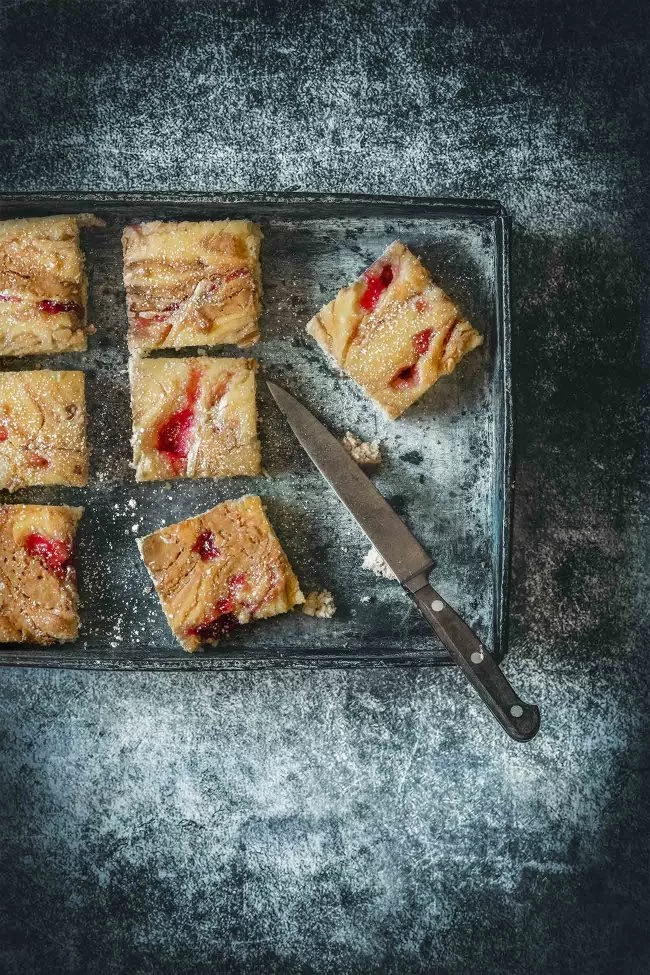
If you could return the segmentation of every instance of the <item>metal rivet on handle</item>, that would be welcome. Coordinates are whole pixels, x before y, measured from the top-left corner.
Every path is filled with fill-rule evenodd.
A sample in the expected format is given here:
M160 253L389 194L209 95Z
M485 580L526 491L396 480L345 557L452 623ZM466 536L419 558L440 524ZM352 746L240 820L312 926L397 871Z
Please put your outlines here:
M510 708L510 712L512 716L518 718L523 715L523 708L518 705L514 705Z
M483 663L484 657L482 651L473 651L470 658L472 663L477 664Z
M441 612L444 608L444 603L440 600L434 600L431 604L431 609L435 612Z

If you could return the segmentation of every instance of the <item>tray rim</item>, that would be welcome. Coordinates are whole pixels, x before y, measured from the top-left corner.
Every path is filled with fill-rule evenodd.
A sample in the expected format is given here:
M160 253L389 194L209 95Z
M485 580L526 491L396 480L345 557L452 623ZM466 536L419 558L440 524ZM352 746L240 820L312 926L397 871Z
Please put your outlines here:
M41 207L86 204L111 205L128 204L301 205L356 205L367 207L422 208L428 216L444 216L452 218L491 218L495 223L495 322L501 353L498 363L502 371L500 402L503 416L500 461L503 477L502 515L500 522L498 557L494 572L495 604L495 644L489 651L498 663L507 653L514 489L514 426L512 386L510 286L512 217L499 201L488 199L404 196L361 193L323 193L304 191L278 191L274 192L153 190L142 191L42 190L32 192L23 191L0 191L0 207ZM264 656L262 650L250 656L243 651L212 651L208 653L161 656L140 661L132 656L103 658L88 652L70 649L64 644L42 647L27 644L24 649L4 649L0 643L0 667L29 667L110 672L202 672L211 673L285 669L301 670L326 669L355 669L454 665L445 650L434 647L429 651L395 653L375 648L371 653L342 651L332 654L315 653L310 647Z

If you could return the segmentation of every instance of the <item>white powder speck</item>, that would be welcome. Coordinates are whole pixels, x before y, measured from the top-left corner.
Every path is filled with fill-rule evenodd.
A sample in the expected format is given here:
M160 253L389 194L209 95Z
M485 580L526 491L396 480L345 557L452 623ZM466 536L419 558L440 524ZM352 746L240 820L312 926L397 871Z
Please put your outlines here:
M362 567L372 572L377 576L388 579L396 580L397 578L393 572L377 550L372 546L363 561Z

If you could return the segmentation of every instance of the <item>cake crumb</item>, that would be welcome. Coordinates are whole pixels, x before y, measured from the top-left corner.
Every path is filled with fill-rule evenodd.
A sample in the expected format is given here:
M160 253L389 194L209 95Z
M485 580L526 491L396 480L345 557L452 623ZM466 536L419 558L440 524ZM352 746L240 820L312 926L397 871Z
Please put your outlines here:
M302 612L311 617L326 618L332 618L336 612L336 608L332 593L327 590L310 592L306 597L304 602L301 606Z
M343 445L352 458L361 466L375 466L380 464L382 460L379 440L374 440L365 442L351 432L347 430L342 440Z
M362 567L372 572L378 577L395 580L398 579L389 566L374 546L372 546L363 560Z

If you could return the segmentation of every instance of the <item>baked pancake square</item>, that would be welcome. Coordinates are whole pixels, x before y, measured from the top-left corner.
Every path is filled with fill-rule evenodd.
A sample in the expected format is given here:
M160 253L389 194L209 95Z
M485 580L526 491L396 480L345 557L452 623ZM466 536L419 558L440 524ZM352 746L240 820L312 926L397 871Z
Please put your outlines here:
M154 349L234 344L244 348L259 340L259 318L261 306L261 283L259 252L262 235L258 225L246 220L178 222L149 222L128 227L123 231L124 276L127 304L129 349L136 354L145 354Z
M86 435L85 380L83 371L68 371L38 370L0 373L0 488L12 491L25 487L54 485L83 486L87 484L89 463Z
M80 214L0 221L0 356L16 356L85 350L87 346L87 284L84 269L84 260L79 241L79 228L83 226L101 226L103 222L89 214Z
M429 273L404 244L395 241L355 282L346 287L309 322L307 329L326 353L394 420L442 376L451 373L462 358L482 343L482 337L468 322L450 298L432 282Z
M247 496L235 501L226 501L201 515L162 529L137 541L143 558L152 579L170 627L185 650L191 652L198 650L202 644L215 644L240 624L285 613L304 600L299 583L265 514L259 496Z
M258 364L252 359L195 357L179 359L131 359L130 371L133 423L133 463L138 481L178 478L219 477L260 474L260 446L257 436L256 394L255 373Z
M74 553L76 531L83 509L58 505L0 505L0 642L23 642L44 645L73 640L77 637L79 629L78 602Z

